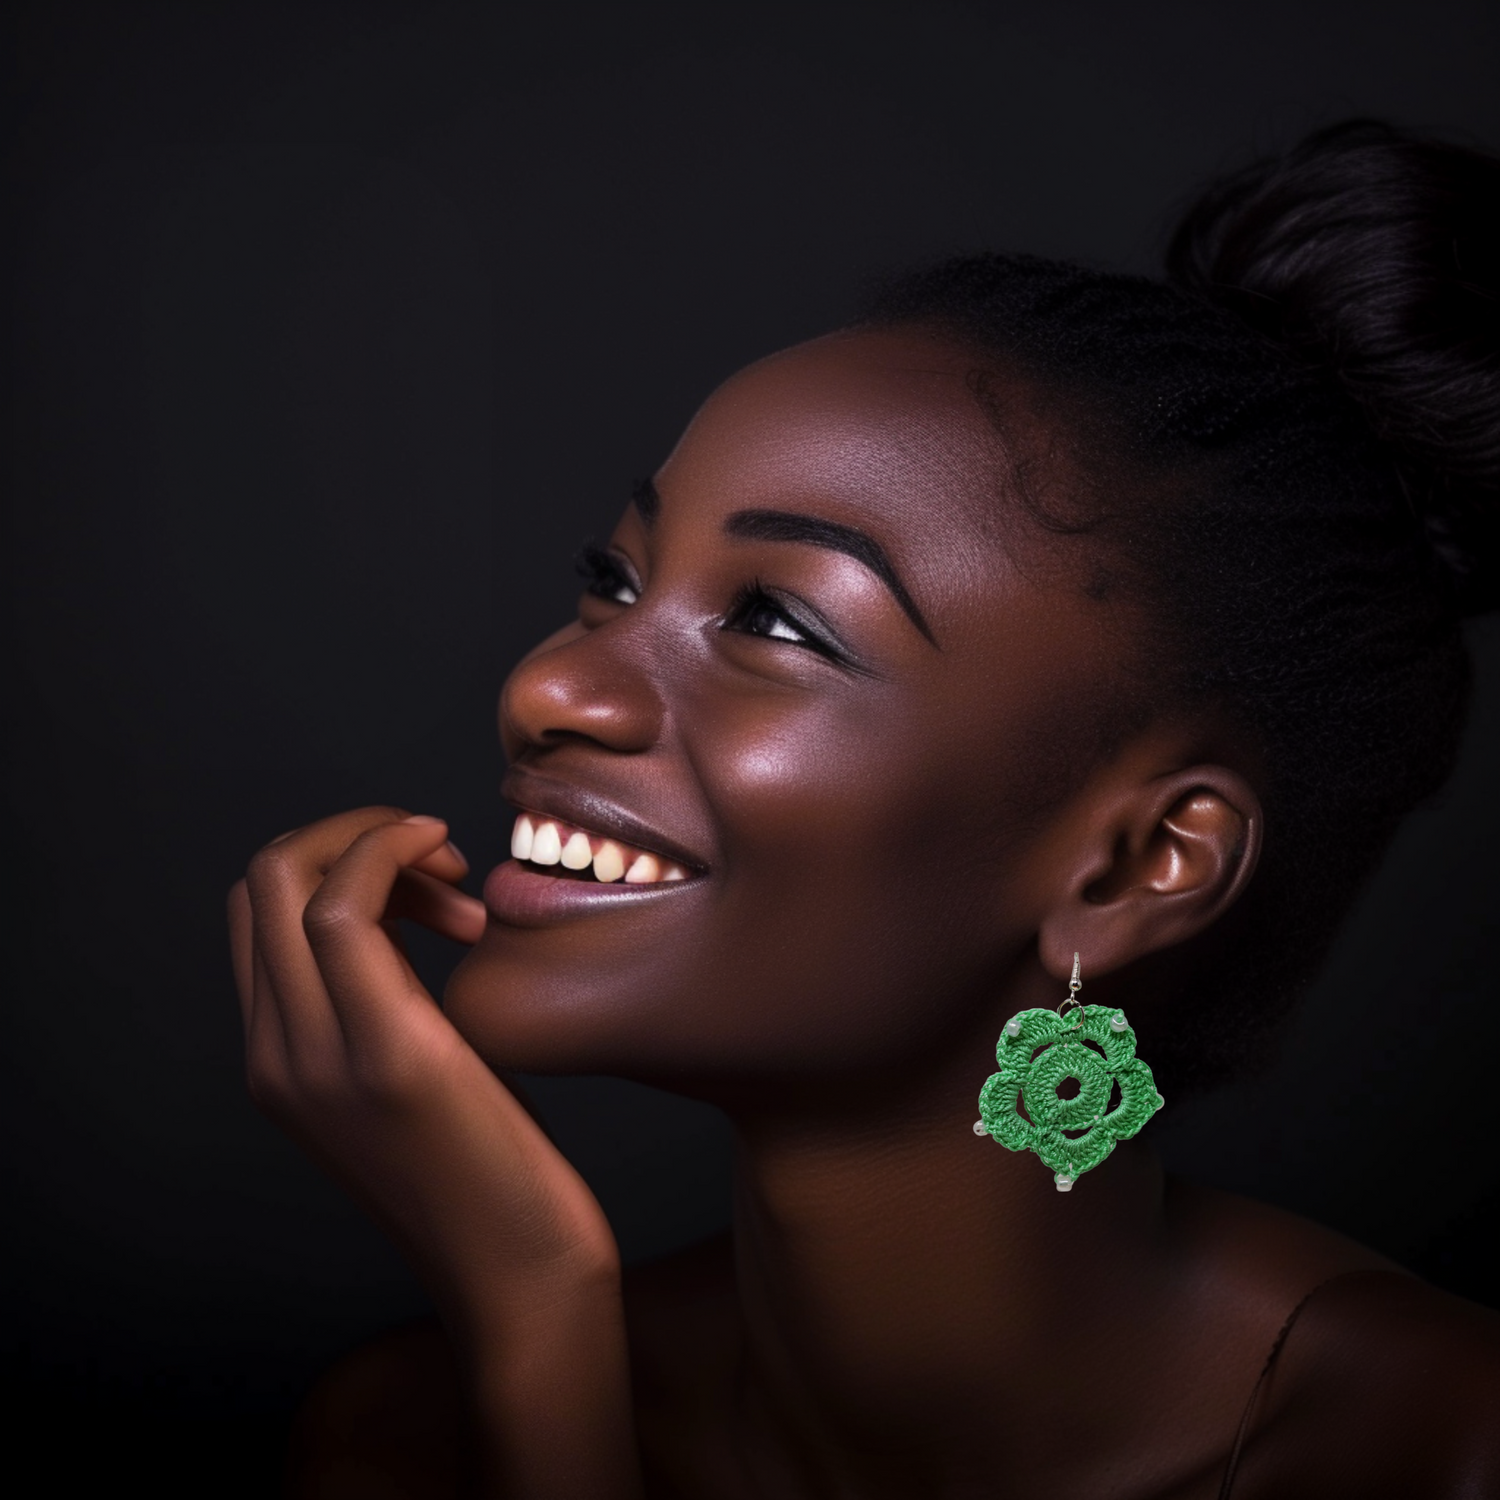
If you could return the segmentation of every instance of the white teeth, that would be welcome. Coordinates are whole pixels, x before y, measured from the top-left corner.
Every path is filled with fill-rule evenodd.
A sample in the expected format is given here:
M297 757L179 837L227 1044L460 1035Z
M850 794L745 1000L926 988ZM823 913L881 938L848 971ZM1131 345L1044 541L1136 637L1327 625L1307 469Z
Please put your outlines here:
M623 849L614 841L604 841L593 859L594 873L597 880L604 883L610 883L620 880L625 872L625 854Z
M534 827L530 818L523 814L517 818L513 831L511 843L511 853L516 860L528 860L531 856L534 838Z
M640 854L625 873L624 877L625 883L657 883L661 878L661 866L657 858L649 854Z
M561 850L560 863L566 868L574 870L581 870L586 868L593 862L593 853L588 836L581 831L575 831Z
M561 858L562 848L557 825L551 822L544 822L536 829L529 858L531 862L542 865L550 865L557 864Z
M682 866L649 853L638 853L613 840L601 840L596 851L590 835L578 829L571 830L550 820L533 820L531 815L522 814L517 818L512 831L511 852L514 858L542 866L559 865L574 872L592 869L595 879L602 883L613 883L622 880L629 884L647 884L688 879L688 871Z

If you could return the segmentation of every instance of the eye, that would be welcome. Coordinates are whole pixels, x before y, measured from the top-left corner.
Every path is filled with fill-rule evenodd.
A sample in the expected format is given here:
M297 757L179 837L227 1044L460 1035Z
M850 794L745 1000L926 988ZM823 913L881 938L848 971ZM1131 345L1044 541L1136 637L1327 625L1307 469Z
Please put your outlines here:
M839 659L839 653L829 641L793 613L791 607L773 595L757 581L745 586L736 596L724 618L723 628L767 639L781 641L796 645L833 659Z
M623 605L631 605L639 601L640 588L623 559L593 544L587 544L576 558L576 569L585 582L585 591L595 597Z

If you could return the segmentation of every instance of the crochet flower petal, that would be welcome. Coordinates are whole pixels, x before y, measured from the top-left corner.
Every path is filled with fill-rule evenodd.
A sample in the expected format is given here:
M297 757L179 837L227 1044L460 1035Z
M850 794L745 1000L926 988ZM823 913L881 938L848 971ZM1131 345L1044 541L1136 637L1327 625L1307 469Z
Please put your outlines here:
M997 1043L997 1062L1003 1067L1008 1063L1023 1058L1028 1060L1035 1049L1044 1042L1055 1036L1059 1029L1059 1019L1053 1010L1034 1008L1019 1013L1008 1022ZM1017 1034L1011 1035L1010 1026L1018 1027Z
M1020 1075L1008 1070L992 1075L987 1081L981 1093L979 1103L981 1120L993 1138L1013 1151L1027 1149L1032 1128L1018 1111Z
M1133 1138L1164 1102L1156 1089L1150 1069L1143 1061L1136 1059L1121 1069L1116 1076L1120 1087L1121 1097L1118 1105L1107 1118L1110 1130L1119 1139Z

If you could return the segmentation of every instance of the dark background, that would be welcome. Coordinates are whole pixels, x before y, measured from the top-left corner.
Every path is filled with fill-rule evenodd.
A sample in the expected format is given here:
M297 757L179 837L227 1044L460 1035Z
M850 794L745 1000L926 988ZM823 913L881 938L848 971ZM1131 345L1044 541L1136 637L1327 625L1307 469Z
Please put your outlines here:
M479 871L503 852L493 701L508 664L572 611L576 545L611 524L634 476L651 471L706 390L747 359L839 323L868 279L920 257L987 246L1023 248L1148 270L1176 208L1202 178L1335 117L1368 112L1500 147L1495 5L1476 0L1393 3L861 3L497 6L54 3L20 8L10 131L19 391L14 432L11 889L3 1085L11 1320L32 1433L46 1440L52 1494L127 1475L203 1493L202 1452L217 1453L214 1493L264 1493L287 1410L329 1357L424 1303L409 1274L373 1231L246 1103L222 926L222 894L267 837L328 812L385 799L446 816ZM1500 1304L1493 1032L1500 746L1500 628L1476 629L1480 692L1463 768L1442 804L1414 819L1348 930L1272 1076L1163 1116L1158 1134L1173 1164L1334 1223L1468 1295ZM726 1213L726 1130L713 1113L618 1081L540 1080L537 1097L638 1259L715 1228Z

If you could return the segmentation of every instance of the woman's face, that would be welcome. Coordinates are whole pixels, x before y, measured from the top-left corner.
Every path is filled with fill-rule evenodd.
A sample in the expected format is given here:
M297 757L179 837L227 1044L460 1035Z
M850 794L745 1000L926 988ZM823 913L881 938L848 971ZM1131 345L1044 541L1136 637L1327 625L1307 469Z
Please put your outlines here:
M1024 524L1010 525L1001 442L966 384L972 360L927 335L902 331L832 335L755 364L714 393L646 492L626 509L572 622L540 645L510 675L499 706L510 802L587 854L614 840L628 866L646 851L688 873L685 879L604 882L615 856L583 871L511 860L486 883L491 926L451 981L445 1006L460 1029L493 1065L541 1071L609 1071L693 1091L777 1077L789 1086L898 1075L998 1027L996 986L1008 963L1028 948L1057 879L1059 770L1098 685L1124 657L1118 620L1028 551Z

